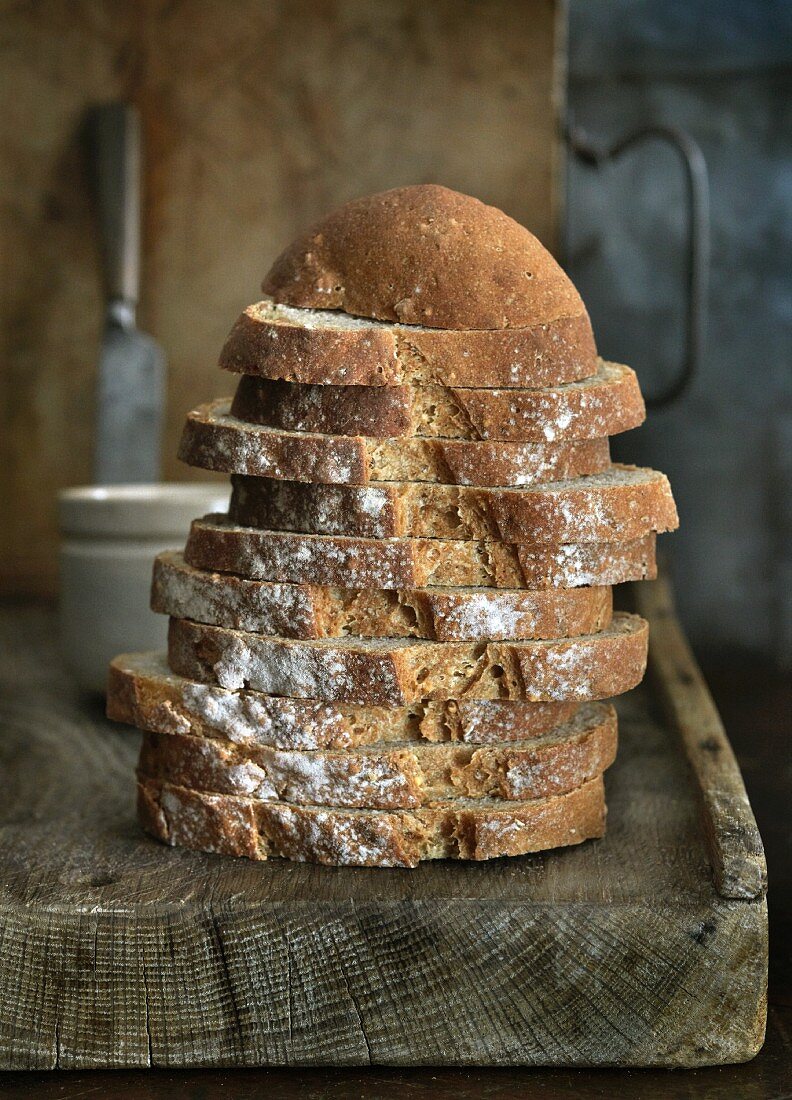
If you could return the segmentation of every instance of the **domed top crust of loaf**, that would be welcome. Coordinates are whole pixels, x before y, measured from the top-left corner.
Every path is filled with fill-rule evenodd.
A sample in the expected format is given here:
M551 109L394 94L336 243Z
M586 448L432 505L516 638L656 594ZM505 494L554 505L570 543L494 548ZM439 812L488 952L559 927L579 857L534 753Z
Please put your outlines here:
M460 330L488 330L529 327L585 313L585 307L573 284L543 245L525 228L496 208L442 186L428 184L395 189L351 201L325 217L297 239L277 259L261 286L276 302L303 308L338 309L354 315L431 327Z

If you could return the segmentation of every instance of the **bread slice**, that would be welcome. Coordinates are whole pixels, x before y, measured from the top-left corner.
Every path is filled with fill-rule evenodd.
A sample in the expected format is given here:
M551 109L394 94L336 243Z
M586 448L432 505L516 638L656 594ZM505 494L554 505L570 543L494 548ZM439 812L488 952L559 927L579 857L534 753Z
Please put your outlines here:
M369 437L337 436L282 431L248 423L229 415L229 400L220 400L202 406L188 414L177 457L189 465L205 469L297 481L364 485L372 480L440 482L483 485L526 485L604 471L610 462L607 438L552 444L425 439L382 440Z
M149 779L199 790L288 803L374 809L412 808L445 800L493 798L515 801L542 798L572 790L603 772L615 759L617 736L616 714L612 707L601 704L587 704L572 722L539 738L483 748L449 743L428 744L395 743L341 751L311 751L240 746L230 742L179 734L144 733L138 772Z
M422 860L445 858L475 860L520 855L579 843L604 834L606 812L602 777L597 777L569 793L527 802L509 802L501 800L459 800L411 810L388 811L344 809L259 801L228 795L211 794L142 778L138 786L138 818L143 829L166 843L204 851L259 860L280 856L298 861L347 866L415 867Z
M552 638L594 633L610 624L612 612L612 593L608 586L560 590L498 590L473 588L398 590L363 590L266 582L192 568L177 552L164 552L155 559L151 605L153 611L208 624L290 638L355 637L410 637L441 641Z
M358 589L395 589L458 586L477 586L509 589L609 585L656 576L655 535L623 542L518 545L482 540L448 540L432 538L402 538L372 539L275 531L232 525L226 515L214 514L193 522L185 549L185 562L199 569L232 573L260 580L351 587Z
M583 302L568 276L533 234L500 210L466 195L432 183L398 188L352 200L322 218L284 250L266 276L261 287L278 300L295 306L345 310L349 313L447 329L496 329L520 327L582 312Z
M276 695L397 707L423 699L477 698L537 701L591 701L621 694L641 682L646 666L648 626L640 617L619 612L605 631L570 639L515 642L445 643L399 639L288 640L171 618L168 641L168 664L173 671L192 680L218 684L233 691L248 688Z
M628 367L598 360L597 373L582 381L544 389L500 389L462 388L439 385L354 386L305 384L247 376L241 377L230 410L237 418L280 430L355 436L388 437L415 436L429 438L550 442L603 438L639 426L646 414L636 374Z
M468 387L526 388L552 386L591 377L597 369L597 356L589 318L584 311L525 328L487 331L439 331L431 328L378 322L326 310L294 309L266 299L247 308L237 320L220 354L220 367L233 373L308 384L382 387L410 383Z
M225 739L244 746L259 745L298 750L346 749L369 744L443 742L485 745L527 740L541 735L572 719L578 710L577 702L531 702L492 700L422 701L407 707L383 707L272 696L253 691L233 691L181 677L169 670L164 653L121 654L110 663L106 712L111 719L163 734L186 733L204 737Z
M677 528L678 518L667 477L652 470L614 464L604 473L524 488L494 488L403 482L373 482L366 486L331 485L236 476L229 511L231 521L243 526L368 538L417 537L461 540L480 539L524 544L543 543L623 541Z

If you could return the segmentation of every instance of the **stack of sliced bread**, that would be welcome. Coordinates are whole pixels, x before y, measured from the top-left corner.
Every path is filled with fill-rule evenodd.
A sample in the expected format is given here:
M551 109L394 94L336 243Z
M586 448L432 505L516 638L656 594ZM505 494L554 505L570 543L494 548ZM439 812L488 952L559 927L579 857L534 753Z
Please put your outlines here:
M145 730L138 772L140 819L145 829L168 843L258 859L276 856L333 864L407 867L432 858L486 859L572 845L604 833L604 773L616 753L617 719L609 699L639 684L646 664L647 624L637 616L613 612L611 585L655 575L655 534L676 528L677 516L667 479L651 470L610 463L608 436L641 424L645 409L633 371L598 359L586 310L568 277L532 235L501 212L441 187L419 185L361 199L337 210L285 250L264 280L265 299L243 312L222 351L220 366L241 376L234 397L199 407L187 419L179 456L190 465L232 475L230 512L195 519L183 554L163 553L155 562L152 607L171 617L167 654L122 655L111 666L109 714Z

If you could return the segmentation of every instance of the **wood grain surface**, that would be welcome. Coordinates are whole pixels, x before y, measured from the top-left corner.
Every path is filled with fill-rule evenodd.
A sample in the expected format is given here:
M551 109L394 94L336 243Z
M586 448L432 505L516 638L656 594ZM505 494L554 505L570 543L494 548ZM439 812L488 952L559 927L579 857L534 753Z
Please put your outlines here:
M734 755L725 732L722 721L676 615L669 584L662 578L652 584L633 586L632 591L637 609L652 622L654 642L651 669L655 691L679 735L693 772L698 776L702 823L718 892L723 897L753 899L763 896L767 887L767 870L763 846Z
M102 307L98 244L81 129L86 107L93 102L123 96L140 107L145 141L143 287L139 323L165 345L169 366L164 475L181 480L197 476L174 458L184 415L194 404L233 390L216 368L220 347L242 307L257 299L262 277L281 248L306 224L352 196L408 183L441 182L500 206L553 246L558 224L559 163L556 4L551 0L464 0L376 0L235 0L231 5L194 0L109 3L105 0L42 0L36 3L3 3L2 12L0 90L5 108L0 115L0 244L4 289L0 310L5 365L0 380L0 508L0 575L5 591L52 592L55 584L55 491L91 479L95 380Z
M267 1065L697 1065L744 1060L757 1051L763 1037L766 972L766 913L757 852L743 877L730 875L726 892L716 886L720 866L739 867L728 851L730 831L702 828L700 801L710 802L706 771L691 771L654 694L645 687L620 701L622 743L618 761L608 775L609 829L605 840L546 855L462 866L442 863L409 871L330 868L277 862L262 865L164 848L140 835L134 820L132 777L139 737L104 720L99 702L76 695L53 654L52 618L43 611L4 615L2 767L9 780L0 833L2 966L0 970L0 1064L5 1068ZM718 782L735 797L742 791L739 772L726 761ZM749 808L736 797L731 806L747 836L754 827ZM654 654L669 645L662 617L655 628Z

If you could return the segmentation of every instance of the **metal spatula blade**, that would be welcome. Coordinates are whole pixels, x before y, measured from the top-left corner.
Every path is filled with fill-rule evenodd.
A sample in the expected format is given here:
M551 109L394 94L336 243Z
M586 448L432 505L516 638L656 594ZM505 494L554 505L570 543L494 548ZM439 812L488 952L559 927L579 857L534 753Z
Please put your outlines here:
M122 103L96 107L89 120L104 258L107 304L98 372L97 393L97 430L95 460L95 480L100 484L158 481L160 474L160 455L164 400L165 356L159 344L136 328L136 308L139 295L140 267L140 175L141 153L139 119L136 110Z
M95 459L95 480L100 484L115 484L125 482L156 482L160 476L161 425L164 400L165 357L161 348L154 340L133 327L125 328L111 317L111 307L106 318L98 371L98 408Z

